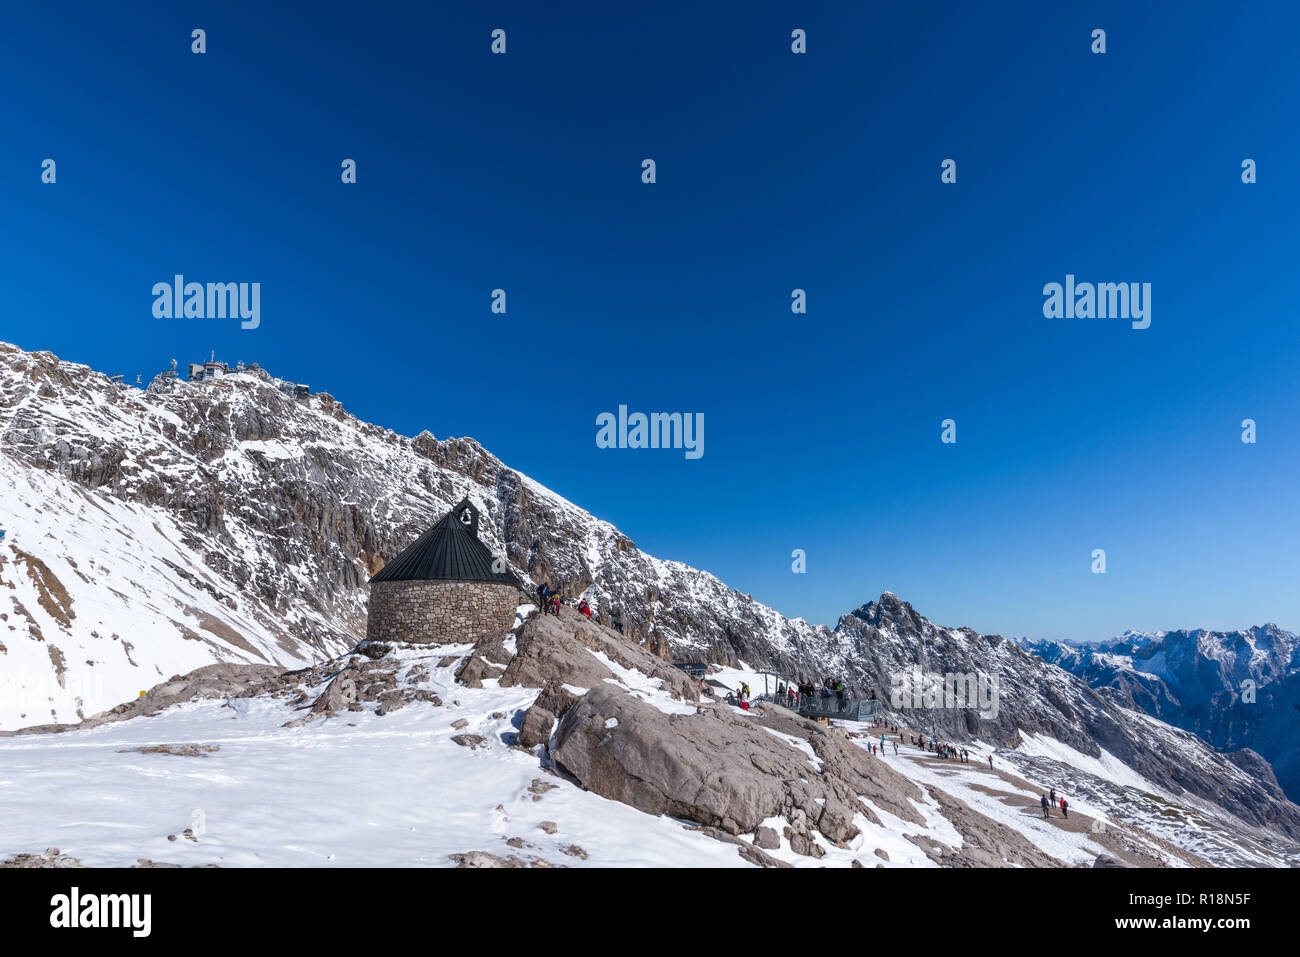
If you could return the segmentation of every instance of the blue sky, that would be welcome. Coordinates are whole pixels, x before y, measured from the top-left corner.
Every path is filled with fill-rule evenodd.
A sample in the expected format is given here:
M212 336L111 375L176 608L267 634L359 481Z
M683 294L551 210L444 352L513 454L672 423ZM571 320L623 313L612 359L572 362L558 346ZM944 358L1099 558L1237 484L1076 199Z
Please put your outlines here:
M472 435L504 460L622 529L646 551L702 567L787 614L828 623L888 588L938 622L1005 634L1096 639L1130 628L1300 626L1295 271L1300 262L1295 5L1007 4L996 10L756 3L731 8L668 2L633 8L612 4L311 5L278 12L257 4L10 5L0 17L2 34L4 339L130 377L218 353L331 392L358 416L408 434ZM154 319L150 289L178 272L193 280L261 282L261 327L245 332L232 320ZM1042 317L1042 287L1070 273L1082 280L1152 283L1152 324ZM595 417L618 408L704 413L705 452L597 449ZM790 313L793 288L808 290L808 315ZM507 55L490 55L490 32L507 30ZM1258 444L1239 441L1244 417L1258 420ZM506 289L508 314L490 314L492 289ZM40 183L40 160L57 160L57 184ZM940 420L957 420L957 444L940 443ZM807 30L808 54L789 52L793 28ZM339 182L344 157L358 161L358 183ZM207 54L190 53L192 28L207 30ZM957 184L940 183L940 162L957 160ZM1090 573L1092 549L1106 549L1107 574ZM1245 157L1258 161L1258 184L1240 182ZM1096 27L1107 30L1107 54L1088 49ZM656 159L658 183L640 182L645 157ZM791 573L794 548L807 551L807 573Z

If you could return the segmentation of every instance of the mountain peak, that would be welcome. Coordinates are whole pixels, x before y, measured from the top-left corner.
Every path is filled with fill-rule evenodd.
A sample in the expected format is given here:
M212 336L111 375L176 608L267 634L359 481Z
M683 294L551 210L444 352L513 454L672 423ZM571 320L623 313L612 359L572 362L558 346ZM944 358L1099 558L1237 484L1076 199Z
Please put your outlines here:
M893 626L906 630L919 629L924 626L925 621L908 602L886 589L877 599L860 606L848 615L842 617L836 628L837 633L844 626L848 618L856 619L877 628Z

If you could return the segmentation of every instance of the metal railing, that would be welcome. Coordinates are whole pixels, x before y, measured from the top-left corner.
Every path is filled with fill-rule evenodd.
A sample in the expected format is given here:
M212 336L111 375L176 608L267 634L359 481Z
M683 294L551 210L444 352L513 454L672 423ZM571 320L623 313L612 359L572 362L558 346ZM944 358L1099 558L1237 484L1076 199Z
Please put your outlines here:
M779 695L774 693L759 695L753 700L775 703L794 711L805 717L824 718L865 722L874 720L878 712L878 701L871 699L842 699L835 696L807 695Z

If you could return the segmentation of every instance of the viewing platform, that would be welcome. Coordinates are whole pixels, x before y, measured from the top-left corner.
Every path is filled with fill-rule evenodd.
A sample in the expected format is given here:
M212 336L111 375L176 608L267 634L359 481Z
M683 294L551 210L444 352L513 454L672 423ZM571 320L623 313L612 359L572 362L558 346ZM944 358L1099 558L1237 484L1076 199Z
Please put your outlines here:
M797 694L793 697L773 693L757 695L754 701L774 703L812 719L844 720L859 722L873 722L878 714L879 701L872 699L840 699L834 696L801 696Z

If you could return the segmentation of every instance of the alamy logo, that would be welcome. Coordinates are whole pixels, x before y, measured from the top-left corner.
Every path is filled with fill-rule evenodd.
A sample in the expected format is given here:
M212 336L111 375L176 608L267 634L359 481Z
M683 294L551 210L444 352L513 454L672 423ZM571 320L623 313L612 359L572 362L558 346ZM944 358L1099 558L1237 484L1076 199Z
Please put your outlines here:
M156 318L241 318L241 329L256 329L260 323L260 282L218 283L185 282L183 275L176 274L172 283L160 282L153 284L152 293L154 297L153 314Z
M999 710L999 681L997 675L923 672L919 666L915 666L909 671L895 671L890 676L890 706L895 709L976 709L980 717L989 720L996 720Z
M151 894L81 894L78 887L73 886L68 894L56 894L51 899L50 926L56 928L131 928L135 937L149 937L151 930Z
M1065 284L1050 282L1043 286L1043 315L1047 318L1105 318L1132 319L1132 329L1147 329L1151 322L1151 283L1076 283L1074 274L1067 274Z
M619 405L617 418L612 412L602 412L596 416L597 433L595 442L599 448L666 449L685 449L685 459L699 459L703 454L703 413L633 413L629 416L626 405Z

